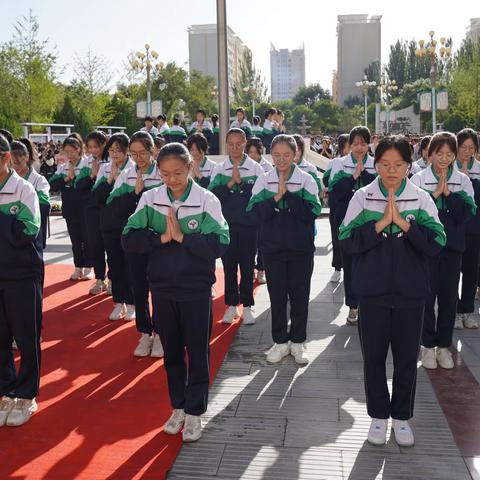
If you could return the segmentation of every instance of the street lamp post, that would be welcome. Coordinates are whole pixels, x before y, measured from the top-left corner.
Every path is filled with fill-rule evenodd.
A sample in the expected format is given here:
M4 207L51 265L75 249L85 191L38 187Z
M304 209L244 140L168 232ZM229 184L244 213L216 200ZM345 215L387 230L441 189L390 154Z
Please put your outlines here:
M135 54L136 58L130 61L130 65L134 70L142 72L145 71L147 76L146 84L147 90L147 115L152 116L152 105L151 96L152 82L151 73L153 68L159 71L164 67L162 62L157 63L158 57L159 56L157 52L150 49L150 45L148 43L144 45L145 53L138 50Z
M380 95L380 101L384 100L386 109L386 113L385 132L387 135L389 132L389 115L390 111L389 106L389 94L394 92L398 90L398 87L395 80L391 80L386 78L385 72L384 72L380 83L378 87Z
M375 81L369 81L366 75L365 75L363 80L355 83L356 87L362 87L362 89L364 97L364 119L365 125L367 128L368 124L367 110L368 96L368 92L369 88L377 86Z
M242 89L244 90L243 91L248 94L251 99L252 105L252 118L255 116L256 112L256 89L253 87L246 87Z
M438 60L444 61L450 57L452 52L450 46L446 46L446 41L445 37L440 38L440 42L441 46L437 54L437 50L438 42L434 38L435 33L433 30L429 32L430 41L427 45L423 39L418 42L418 47L415 52L415 55L420 58L423 57L428 57L430 61L431 98L432 120L432 134L436 133L436 113L437 105L436 96L437 64Z

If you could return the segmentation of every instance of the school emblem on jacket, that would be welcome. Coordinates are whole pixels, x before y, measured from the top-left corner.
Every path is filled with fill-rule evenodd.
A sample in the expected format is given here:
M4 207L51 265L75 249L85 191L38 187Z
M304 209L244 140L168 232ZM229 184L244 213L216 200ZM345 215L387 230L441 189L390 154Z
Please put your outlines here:
M195 219L190 219L187 224L189 229L192 230L196 230L198 227L198 221Z
M254 184L255 182L255 180L251 178L252 179L248 179L247 183L250 184Z
M16 215L17 214L19 210L19 206L17 205L12 205L9 210L9 211L12 215Z
M406 221L410 223L411 222L416 220L414 219L416 219L414 214L408 214L405 218Z

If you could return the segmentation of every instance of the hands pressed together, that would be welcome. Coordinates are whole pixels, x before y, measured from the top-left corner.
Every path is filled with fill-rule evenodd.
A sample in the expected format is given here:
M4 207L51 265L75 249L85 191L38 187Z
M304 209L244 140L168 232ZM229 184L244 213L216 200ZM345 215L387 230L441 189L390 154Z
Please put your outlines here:
M436 190L432 193L432 196L436 199L442 195L448 197L450 193L449 188L448 190L447 173L448 173L447 169L442 169L437 186Z
M171 207L167 216L167 220L166 231L161 236L161 243L163 244L171 242L172 240L182 244L183 238L184 236L180 228L180 225L176 216L175 211L173 207Z
M376 222L375 227L376 232L379 233L383 231L387 227L391 224L396 224L405 234L409 230L411 225L401 216L396 203L395 194L393 189L388 190L387 204L384 213L384 215L382 219Z

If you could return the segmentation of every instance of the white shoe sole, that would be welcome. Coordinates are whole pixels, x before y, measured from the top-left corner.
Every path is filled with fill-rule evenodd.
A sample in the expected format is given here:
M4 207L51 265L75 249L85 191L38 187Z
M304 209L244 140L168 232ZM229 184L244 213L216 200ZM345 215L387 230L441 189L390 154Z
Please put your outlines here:
M184 443L192 443L198 441L202 436L201 431L197 436L185 438L186 437L182 437Z

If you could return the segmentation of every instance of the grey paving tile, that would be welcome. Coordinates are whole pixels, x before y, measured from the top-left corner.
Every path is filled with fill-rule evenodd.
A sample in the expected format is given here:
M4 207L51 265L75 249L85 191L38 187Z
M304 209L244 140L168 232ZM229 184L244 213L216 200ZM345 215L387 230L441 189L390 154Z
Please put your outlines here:
M211 444L199 442L198 443L184 444L177 458L173 467L168 474L168 478L203 478L216 475L226 446L222 444Z

